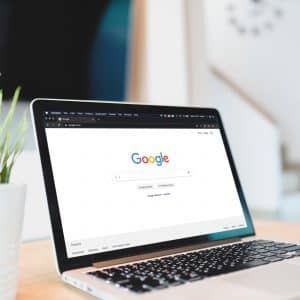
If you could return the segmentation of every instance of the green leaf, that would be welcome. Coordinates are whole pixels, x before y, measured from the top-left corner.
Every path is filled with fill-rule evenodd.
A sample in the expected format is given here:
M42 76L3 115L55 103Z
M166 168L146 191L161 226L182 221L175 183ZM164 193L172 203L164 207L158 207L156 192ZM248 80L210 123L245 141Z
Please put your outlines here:
M8 183L10 179L11 173L13 167L17 157L22 152L25 140L25 136L27 129L27 112L25 111L15 131L12 133L12 128L13 120L17 103L21 92L21 87L17 87L14 94L9 110L0 128L0 183ZM0 113L3 99L3 93L0 89Z

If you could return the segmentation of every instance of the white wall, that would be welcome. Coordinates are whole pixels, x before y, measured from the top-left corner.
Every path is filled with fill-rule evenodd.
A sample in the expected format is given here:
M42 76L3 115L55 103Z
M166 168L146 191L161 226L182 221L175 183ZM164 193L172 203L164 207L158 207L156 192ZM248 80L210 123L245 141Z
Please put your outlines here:
M300 66L299 54L300 50L300 37L299 33L300 21L300 1L294 0L281 1L277 0L256 1L242 0L206 0L208 51L209 60L215 67L238 85L278 122L282 138L288 150L288 157L290 162L300 162L300 142L299 135L300 127L299 118L300 104L299 100L300 96L299 74ZM234 18L235 22L245 29L245 33L240 34L230 22L230 18ZM273 12L279 8L282 12L282 17L276 17ZM260 34L252 34L253 27L260 30ZM266 23L272 23L272 29L266 27ZM233 9L229 9L229 4L234 5Z
M208 72L209 66L206 51L206 31L204 13L205 8L203 0L185 0L186 26L186 36L187 60L189 92L189 98L188 103L196 105L201 105L201 100L209 97L208 90L208 79L209 81Z
M215 107L220 111L223 118L237 167L249 206L258 211L276 211L278 207L281 194L281 170L280 147L280 138L278 130L274 124L272 123L256 110L239 95L234 90L211 73L210 68L210 60L212 51L220 53L228 46L220 42L221 41L225 42L222 37L215 37L214 27L220 13L216 7L208 13L206 5L212 1L218 6L214 0L206 1L204 7L204 1L196 0L186 0L188 16L187 28L188 40L189 65L190 101L201 106ZM216 39L220 39L218 44L210 42L213 34ZM205 30L208 22L210 25L209 30ZM222 58L226 61L226 56Z
M208 82L209 86L209 97L200 101L201 105L215 107L221 112L227 134L231 147L243 188L250 208L256 211L276 212L280 204L282 180L281 173L280 144L280 139L279 132L276 127L261 115L230 88L220 80L211 74Z
M188 103L188 85L187 78L186 49L185 45L186 39L184 7L184 1L180 0L166 0L162 1L156 0L146 0L146 24L145 28L146 44L145 66L146 72L146 101L155 104L162 104L183 105Z

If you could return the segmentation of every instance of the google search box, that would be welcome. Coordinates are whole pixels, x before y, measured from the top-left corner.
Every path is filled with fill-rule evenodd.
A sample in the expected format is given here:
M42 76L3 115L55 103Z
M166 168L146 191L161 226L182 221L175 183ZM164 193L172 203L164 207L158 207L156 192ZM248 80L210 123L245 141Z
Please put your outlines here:
M155 170L157 171L150 170L146 170L143 172L125 172L114 176L114 180L117 182L140 181L147 180L166 180L180 178L187 178L192 176L191 171L187 169L182 169L176 170L169 169L165 170Z

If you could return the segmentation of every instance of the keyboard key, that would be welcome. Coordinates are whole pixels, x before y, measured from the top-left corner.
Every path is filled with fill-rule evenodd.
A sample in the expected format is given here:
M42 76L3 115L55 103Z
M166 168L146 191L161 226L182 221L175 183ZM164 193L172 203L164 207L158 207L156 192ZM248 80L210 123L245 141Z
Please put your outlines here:
M108 274L104 273L101 271L97 271L93 272L90 272L87 274L92 275L98 278L106 280L110 278Z
M263 254L259 254L251 256L252 258L257 259L261 259L265 257Z
M264 260L255 260L253 261L249 261L248 263L244 264L244 266L249 268L254 267L260 266L268 263L268 261Z
M296 245L292 245L294 246L290 246L283 249L287 251L289 252L296 251L300 251L300 246Z
M140 286L133 286L128 289L130 290L137 293L143 293L151 291L152 290L146 287Z
M279 249L284 248L285 248L293 246L295 246L295 244L287 243L278 243L277 246L277 248L281 248Z
M263 260L270 262L275 262L283 260L283 258L277 257L268 257Z
M280 254L278 255L283 254L284 254L288 252L286 249L280 249L282 250L278 250L272 251L273 254L277 255Z
M262 248L264 249L257 249L256 252L262 254L260 253L265 253L271 251L271 250L267 248ZM277 249L275 248L274 248L275 250Z
M145 285L149 287L154 288L160 285L160 281L156 279L150 278L152 277L147 277L147 278L143 280L143 285Z

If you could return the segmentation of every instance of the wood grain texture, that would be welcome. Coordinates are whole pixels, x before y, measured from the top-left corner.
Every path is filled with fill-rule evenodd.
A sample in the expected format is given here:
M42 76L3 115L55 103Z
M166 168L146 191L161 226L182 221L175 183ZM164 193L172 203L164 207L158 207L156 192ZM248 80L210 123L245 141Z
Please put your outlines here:
M19 284L17 296L17 300L33 300L38 299L49 300L65 300L70 299L75 300L94 299L94 298L62 282L58 276L56 271L52 248L50 241L46 240L45 241L41 241L23 244L21 248L20 259ZM300 224L294 224L278 222L256 221L255 223L258 236L267 238L297 242L300 241Z

